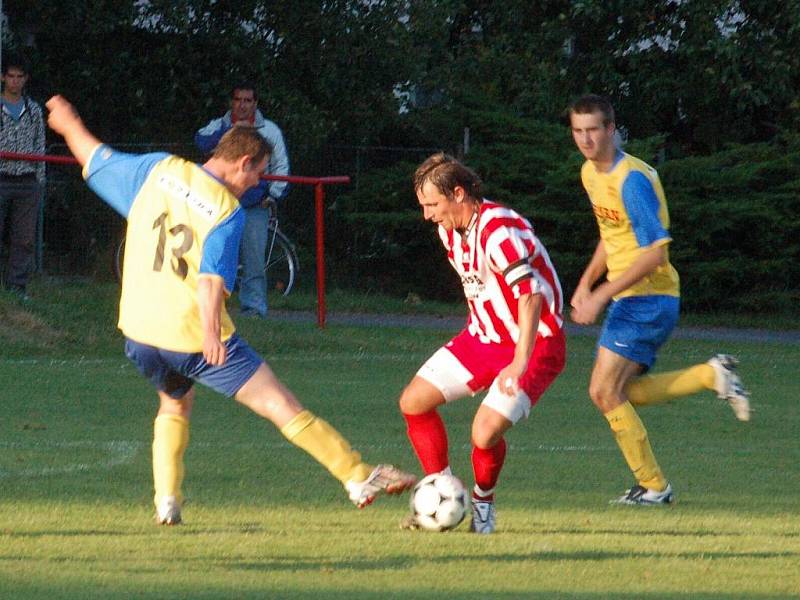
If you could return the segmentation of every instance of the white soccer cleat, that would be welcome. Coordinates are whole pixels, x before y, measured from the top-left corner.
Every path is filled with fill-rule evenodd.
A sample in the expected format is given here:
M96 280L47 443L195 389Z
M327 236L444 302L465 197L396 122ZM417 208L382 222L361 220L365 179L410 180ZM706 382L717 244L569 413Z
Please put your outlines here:
M181 507L175 496L166 496L161 498L156 507L156 520L159 525L176 525L182 523L181 512Z
M610 501L610 504L637 505L667 505L673 503L674 499L674 494L670 484L661 492L648 489L640 485L635 485L619 498Z
M489 501L472 498L471 504L472 506L472 517L470 525L470 531L475 533L484 534L490 534L495 532L496 528L496 509L494 500Z
M749 393L744 387L740 378L736 372L738 361L734 356L723 354L717 354L707 362L715 371L715 390L719 398L727 401L739 421L750 421L751 411L749 399Z
M389 464L378 464L365 480L360 482L351 481L347 482L346 487L350 500L359 508L363 508L373 502L380 493L393 494L399 494L413 486L416 482L416 477L408 473L403 472Z

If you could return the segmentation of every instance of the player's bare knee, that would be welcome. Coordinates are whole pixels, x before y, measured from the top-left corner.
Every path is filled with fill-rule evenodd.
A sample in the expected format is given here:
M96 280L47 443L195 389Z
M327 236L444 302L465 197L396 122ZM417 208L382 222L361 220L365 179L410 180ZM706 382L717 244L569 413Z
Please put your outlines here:
M601 383L599 383L592 381L589 386L589 396L591 400L596 406L601 407L604 403L609 394L608 388Z
M617 392L612 388L605 386L594 386L590 385L589 394L594 405L604 414L615 408L621 404L622 400Z
M485 450L492 448L499 442L502 437L502 432L485 429L479 429L474 426L473 429L471 439L473 445L478 448Z
M409 386L406 386L401 393L398 402L399 410L404 414L412 414L413 410L414 404L412 396L409 391Z
M481 449L489 449L495 446L499 442L506 430L512 426L511 422L501 418L492 410L486 410L485 407L482 411L480 408L473 421L471 432L471 441L473 445Z
M195 395L194 388L190 388L181 398L174 398L165 392L158 391L159 401L159 406L158 415L177 415L188 419L190 417Z
M431 410L430 403L426 401L423 394L421 394L417 386L412 383L405 387L400 396L398 403L400 411L404 414L422 414Z

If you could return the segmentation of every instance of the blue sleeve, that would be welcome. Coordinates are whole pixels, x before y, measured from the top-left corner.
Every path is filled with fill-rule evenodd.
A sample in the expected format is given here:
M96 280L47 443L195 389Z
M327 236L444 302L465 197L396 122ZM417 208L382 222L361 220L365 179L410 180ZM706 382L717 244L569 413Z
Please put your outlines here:
M245 214L241 208L237 208L228 218L216 226L207 236L204 243L199 273L214 274L222 277L226 288L229 292L233 290L238 266L239 247L244 227Z
M266 197L269 182L266 180L260 179L257 185L249 189L243 194L239 200L242 207L247 208L257 205Z
M137 155L118 152L105 145L101 145L93 153L84 170L85 179L90 188L123 217L127 218L132 204L138 193L154 166L159 162L170 155L166 153L153 153Z
M660 240L670 237L659 219L660 202L651 182L644 174L638 171L631 171L626 178L622 188L622 197L625 208L631 221L636 238L640 247L647 247Z
M211 120L205 127L198 130L195 135L195 144L203 153L211 153L215 148L222 136L230 129L230 125L227 125L222 118Z

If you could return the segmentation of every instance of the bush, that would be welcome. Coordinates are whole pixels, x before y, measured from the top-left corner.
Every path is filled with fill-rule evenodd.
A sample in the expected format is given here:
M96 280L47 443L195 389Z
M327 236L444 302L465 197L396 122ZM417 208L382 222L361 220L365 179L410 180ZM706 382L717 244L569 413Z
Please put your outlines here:
M669 201L672 234L671 259L681 275L683 307L692 311L744 311L762 313L793 311L800 293L800 136L787 134L769 143L734 146L711 156L668 160L658 168ZM473 111L468 114L474 146L465 161L485 179L485 196L510 205L530 219L549 251L559 273L568 300L597 242L597 228L579 179L581 159L564 127L498 112ZM358 188L337 202L336 234L329 247L340 272L346 272L347 286L399 294L414 292L431 299L457 299L461 293L456 278L441 274L448 266L433 227L421 219L409 178L417 165L405 162L361 175ZM653 164L663 138L631 141L626 149Z

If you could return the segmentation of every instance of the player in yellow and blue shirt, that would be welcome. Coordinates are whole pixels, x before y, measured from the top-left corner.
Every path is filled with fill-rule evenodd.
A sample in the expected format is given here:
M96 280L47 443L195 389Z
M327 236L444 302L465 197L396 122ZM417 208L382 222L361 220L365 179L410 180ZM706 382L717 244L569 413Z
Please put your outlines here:
M48 101L50 127L62 136L82 166L88 185L128 220L119 324L126 338L126 354L157 389L160 404L154 427L153 466L157 523L171 525L181 522L183 458L188 442L190 413L194 399L195 380L236 400L275 424L291 442L309 453L343 483L351 500L359 507L367 506L380 493L400 493L414 484L414 477L388 465L369 466L332 426L305 409L262 360L236 332L224 305L234 282L244 216L237 198L258 182L271 153L268 143L251 127L235 127L223 136L210 159L201 166L167 154L132 155L117 152L103 144L88 131L69 102L57 95Z
M633 406L660 403L706 389L716 391L718 397L727 400L739 420L749 421L750 409L748 395L735 371L737 360L729 355L717 354L706 363L678 371L653 375L643 375L653 366L658 349L668 338L677 323L679 312L679 277L669 260L669 218L666 198L656 171L643 161L621 151L615 144L615 119L612 105L602 97L589 95L576 100L568 111L574 141L586 160L581 171L581 177L598 224L600 239L571 299L572 319L579 324L592 324L608 305L607 314L600 336L589 388L590 398L606 418L637 483L615 502L625 504L670 504L673 499L673 491L655 459L644 427Z
M84 168L84 176L90 188L128 220L126 239L119 326L127 338L171 351L191 353L203 351L203 334L196 291L201 275L216 275L223 278L225 290L233 289L237 266L237 245L243 231L244 215L236 199L212 173L200 166L177 157L161 153L138 155L116 152L106 146L97 146ZM234 334L234 326L223 304L221 308L221 341L226 341ZM151 310L155 302L160 310Z

